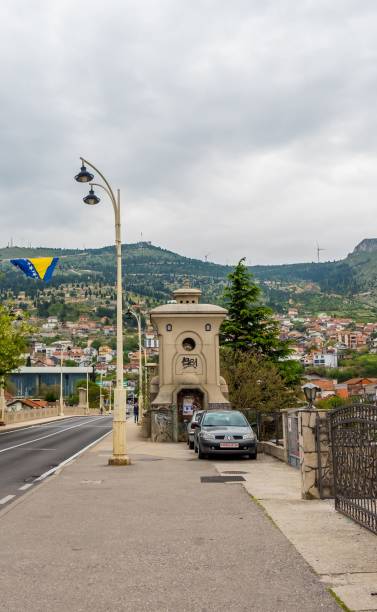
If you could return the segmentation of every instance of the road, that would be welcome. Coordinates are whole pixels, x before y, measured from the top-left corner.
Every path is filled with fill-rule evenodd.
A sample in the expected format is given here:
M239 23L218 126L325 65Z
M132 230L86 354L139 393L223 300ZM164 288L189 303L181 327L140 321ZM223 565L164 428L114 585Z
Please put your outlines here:
M60 421L30 426L0 433L0 509L33 486L40 482L57 468L62 463L92 443L105 435L112 427L112 416L89 416L68 418Z

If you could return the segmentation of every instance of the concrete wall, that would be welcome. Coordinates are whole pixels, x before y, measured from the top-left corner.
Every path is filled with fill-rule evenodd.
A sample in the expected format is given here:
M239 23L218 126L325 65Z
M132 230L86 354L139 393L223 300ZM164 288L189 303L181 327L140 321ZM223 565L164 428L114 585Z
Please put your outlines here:
M22 410L16 412L8 411L5 412L5 422L7 426L15 423L25 422L31 420L40 419L59 416L59 405L42 408ZM77 407L70 407L66 406L64 409L64 416L81 416L85 415L85 410ZM99 414L99 410L94 410L90 409L90 415L94 415Z
M272 442L264 441L260 441L262 442L258 442L258 452L259 452L273 456L281 461L286 462L286 451L284 446L277 445Z

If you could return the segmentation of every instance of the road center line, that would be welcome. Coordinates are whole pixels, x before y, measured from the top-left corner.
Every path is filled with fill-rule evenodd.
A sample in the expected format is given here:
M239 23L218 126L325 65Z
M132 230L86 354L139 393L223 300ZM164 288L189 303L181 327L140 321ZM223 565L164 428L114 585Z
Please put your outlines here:
M2 505L6 503L15 497L15 495L9 495L1 499L0 500L0 505Z
M72 426L44 436L37 438L3 449L0 450L0 453L4 453L4 452L30 444L50 437L58 435L65 432L82 426L89 425L94 421L98 419L95 417L90 420L91 421L86 421L77 425Z

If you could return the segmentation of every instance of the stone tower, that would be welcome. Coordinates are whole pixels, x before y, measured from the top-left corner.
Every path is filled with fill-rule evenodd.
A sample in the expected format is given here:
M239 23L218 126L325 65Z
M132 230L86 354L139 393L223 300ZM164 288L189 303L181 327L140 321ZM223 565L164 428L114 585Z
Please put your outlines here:
M227 385L220 375L219 352L219 328L227 313L226 309L210 304L199 304L201 290L191 287L186 279L183 287L173 292L173 300L152 310L150 314L152 323L157 327L159 342L159 374L151 380L152 403L151 408L151 431L152 441L176 441L184 439L186 423L191 417L193 411L200 409L218 409L231 408L227 396Z

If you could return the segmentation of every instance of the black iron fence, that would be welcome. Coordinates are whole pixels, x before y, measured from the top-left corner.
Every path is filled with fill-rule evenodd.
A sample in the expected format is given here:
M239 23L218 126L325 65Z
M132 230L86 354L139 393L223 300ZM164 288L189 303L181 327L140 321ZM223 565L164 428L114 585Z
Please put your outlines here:
M330 425L333 467L335 505L336 509L377 534L377 405L360 402L348 406L337 408L330 413Z
M278 411L265 413L256 412L251 410L249 411L244 410L243 412L257 435L258 441L268 441L280 446L284 446L283 437L283 413Z

